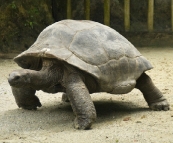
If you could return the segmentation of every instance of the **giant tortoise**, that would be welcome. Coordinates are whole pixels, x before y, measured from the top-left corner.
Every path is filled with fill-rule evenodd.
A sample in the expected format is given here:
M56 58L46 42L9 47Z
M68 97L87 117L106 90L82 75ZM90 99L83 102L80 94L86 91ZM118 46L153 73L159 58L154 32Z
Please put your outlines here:
M78 21L74 20L63 20L50 25L41 32L36 41L31 47L14 58L14 60L22 69L13 71L9 76L8 80L15 98L17 105L22 108L31 110L41 106L41 104L38 98L35 94L37 89L49 93L63 92L63 100L69 100L76 118L75 117L74 124L75 128L80 129L89 129L96 118L96 111L90 95L92 93L101 92L105 92L113 94L124 94L129 92L135 88L139 89L143 94L146 101L152 110L169 110L169 104L157 87L153 83L150 77L144 72L153 68L148 60L144 57L141 54L129 41L112 28L106 26L96 22L85 20Z

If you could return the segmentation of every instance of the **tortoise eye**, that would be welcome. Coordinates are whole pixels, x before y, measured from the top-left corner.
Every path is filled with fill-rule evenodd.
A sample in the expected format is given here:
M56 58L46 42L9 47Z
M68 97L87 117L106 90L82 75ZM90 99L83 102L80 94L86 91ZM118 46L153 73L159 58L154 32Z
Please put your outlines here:
M23 63L28 63L24 60L20 61Z
M19 76L15 76L14 79L17 80L21 77Z

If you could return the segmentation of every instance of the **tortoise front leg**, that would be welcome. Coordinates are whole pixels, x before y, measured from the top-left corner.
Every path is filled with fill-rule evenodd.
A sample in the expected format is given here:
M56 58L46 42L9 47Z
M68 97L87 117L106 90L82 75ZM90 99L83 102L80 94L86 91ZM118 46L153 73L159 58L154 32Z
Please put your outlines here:
M158 110L156 111L165 110L165 111L169 110L169 104L160 91L154 84L149 76L145 73L143 73L139 78L137 81L136 88L140 90L143 94L145 99L147 102L149 106L152 110Z
M74 123L75 128L80 129L89 129L94 121L95 121L96 117L96 111L93 103L90 96L89 92L81 78L77 73L70 73L66 78L66 93L71 104L73 111L76 116Z
M35 94L36 90L34 90L30 88L18 88L11 86L13 94L15 98L15 100L19 108L21 108L31 110L35 110L38 108L36 107L40 107L42 106L38 98Z

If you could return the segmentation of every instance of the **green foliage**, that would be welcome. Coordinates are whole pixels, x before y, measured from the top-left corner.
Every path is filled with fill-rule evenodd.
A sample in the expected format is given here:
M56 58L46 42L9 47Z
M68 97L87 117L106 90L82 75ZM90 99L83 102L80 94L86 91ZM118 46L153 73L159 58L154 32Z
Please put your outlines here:
M53 23L52 15L51 2L50 0L41 0L37 1L29 0L0 0L0 37L2 37L0 41L0 54L1 52L5 53L19 51L23 51L31 45L35 40L40 32L48 25L52 23Z
M15 1L13 1L10 5L12 9L17 9L17 7Z
M28 26L32 29L35 27L33 26L37 24L37 22L34 22L27 20L26 21L25 26Z
M28 17L27 15L28 18L26 20L25 24L23 25L30 27L32 29L34 29L34 26L38 24L36 21L38 16L40 15L38 14L40 14L38 9L34 7L30 8L27 12Z
M29 16L32 17L39 14L39 10L38 9L34 7L35 8L31 8L28 12Z

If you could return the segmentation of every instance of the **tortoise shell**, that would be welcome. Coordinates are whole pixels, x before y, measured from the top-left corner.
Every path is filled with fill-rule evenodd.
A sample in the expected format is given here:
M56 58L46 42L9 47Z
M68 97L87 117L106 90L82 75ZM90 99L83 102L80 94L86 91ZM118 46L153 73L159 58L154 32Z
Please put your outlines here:
M144 71L152 69L152 66L148 60L144 57L141 54L130 42L116 31L109 27L96 22L85 20L80 21L72 20L62 20L51 25L46 28L41 32L36 41L30 48L14 58L15 62L21 66L20 61L20 57L30 57L53 58L62 61L79 69L89 74L94 77L97 81L100 87L101 91L110 93L119 94L127 93L131 91L136 85L136 81ZM37 58L33 58L34 61Z

